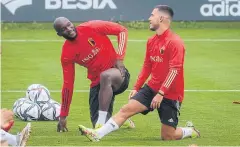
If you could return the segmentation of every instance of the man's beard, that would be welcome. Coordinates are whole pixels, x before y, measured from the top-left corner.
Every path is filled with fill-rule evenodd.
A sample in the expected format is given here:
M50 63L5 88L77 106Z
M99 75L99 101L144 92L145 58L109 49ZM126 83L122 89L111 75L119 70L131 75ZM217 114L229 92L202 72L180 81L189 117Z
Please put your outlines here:
M156 31L160 26L159 25L155 25L149 28L151 31Z
M76 32L76 36L72 37L70 37L63 35L64 38L71 41L75 40L76 37L77 39L77 35L78 35L75 27L74 30Z
M77 37L77 33L75 37L71 38L73 37L63 36L66 40L70 40L71 41L75 40L76 37Z
M156 31L157 30L153 27L149 29L152 31Z

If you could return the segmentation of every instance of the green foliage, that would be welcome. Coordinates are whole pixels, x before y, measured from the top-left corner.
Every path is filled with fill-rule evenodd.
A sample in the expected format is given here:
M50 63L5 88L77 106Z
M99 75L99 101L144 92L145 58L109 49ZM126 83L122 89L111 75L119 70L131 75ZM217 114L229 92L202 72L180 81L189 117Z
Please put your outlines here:
M172 28L176 29L181 28L198 29L196 28L203 29L213 29L218 28L218 29L222 28L229 29L235 29L240 28L240 22L205 22L187 21L181 21L179 22L174 22L173 21ZM48 22L46 23L39 23L35 22L25 23L7 22L2 22L1 25L2 29L5 30L19 29L30 30L44 30L53 29L53 24ZM148 29L149 27L149 23L144 21L138 21L124 22L118 21L116 22L125 26L130 29ZM77 25L81 23L82 22L74 22L75 25Z

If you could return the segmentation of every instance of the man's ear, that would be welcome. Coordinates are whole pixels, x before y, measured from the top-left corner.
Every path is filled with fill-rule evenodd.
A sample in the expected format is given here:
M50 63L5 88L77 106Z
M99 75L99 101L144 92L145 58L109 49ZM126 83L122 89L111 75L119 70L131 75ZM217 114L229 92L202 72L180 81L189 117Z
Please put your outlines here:
M159 21L162 22L163 22L164 18L163 16L160 16Z

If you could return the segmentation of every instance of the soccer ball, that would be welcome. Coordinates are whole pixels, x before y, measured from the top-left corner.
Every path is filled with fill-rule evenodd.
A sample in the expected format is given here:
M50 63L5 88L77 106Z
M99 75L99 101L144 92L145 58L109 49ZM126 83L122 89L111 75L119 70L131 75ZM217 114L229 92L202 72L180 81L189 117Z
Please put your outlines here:
M29 121L38 120L40 117L41 113L41 109L39 105L29 100L25 100L21 105L17 107L16 112L19 116L19 118L25 121Z
M57 119L58 119L60 115L60 111L61 107L60 103L59 103L56 101L52 99L50 99L50 103L51 103L55 106L56 110L56 114L55 115Z
M42 112L41 116L41 120L58 120L60 113L60 104L57 102L51 99L49 102L47 102L41 106Z
M50 99L50 93L48 89L44 86L40 84L34 84L30 85L27 89L26 93L26 97L33 102L37 103L37 104L41 105L49 101Z
M20 118L20 114L17 112L20 112L20 108L21 106L24 102L25 100L26 102L27 98L21 98L17 99L14 103L13 107L13 111L15 116Z

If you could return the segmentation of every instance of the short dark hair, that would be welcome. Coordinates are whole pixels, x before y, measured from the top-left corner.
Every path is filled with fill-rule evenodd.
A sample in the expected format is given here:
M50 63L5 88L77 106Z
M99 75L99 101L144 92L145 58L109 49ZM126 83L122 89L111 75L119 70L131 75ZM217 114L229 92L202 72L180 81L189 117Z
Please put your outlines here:
M172 8L166 5L158 5L154 7L156 8L160 11L162 11L170 15L171 18L173 18L174 14L174 12Z

